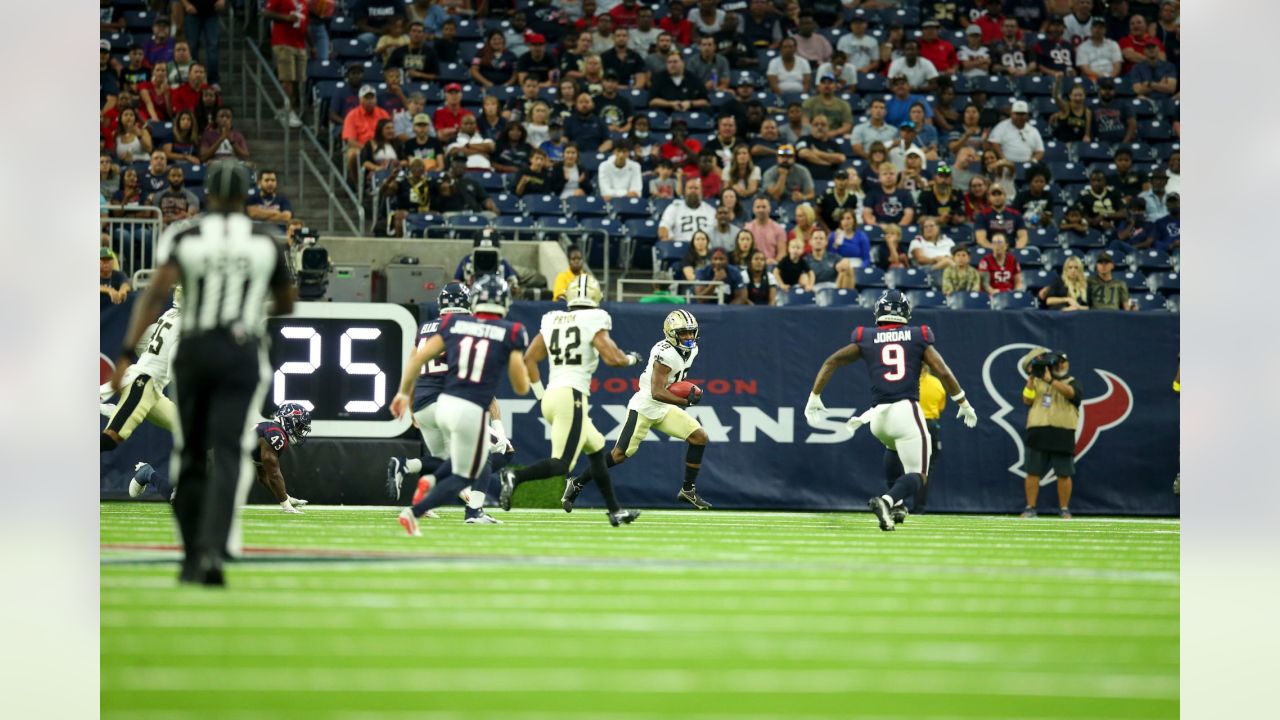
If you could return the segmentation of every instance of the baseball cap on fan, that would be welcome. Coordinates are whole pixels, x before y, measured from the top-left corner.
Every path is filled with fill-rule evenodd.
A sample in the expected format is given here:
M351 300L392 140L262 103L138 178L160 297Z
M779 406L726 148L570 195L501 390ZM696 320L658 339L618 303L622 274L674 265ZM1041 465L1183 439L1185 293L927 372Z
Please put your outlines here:
M1015 114L1022 113L1024 114L1029 113L1029 106L1027 102L1020 100L1013 102L1011 112Z
M362 98L368 95L376 95L376 89L371 85L366 84L361 86L357 95Z

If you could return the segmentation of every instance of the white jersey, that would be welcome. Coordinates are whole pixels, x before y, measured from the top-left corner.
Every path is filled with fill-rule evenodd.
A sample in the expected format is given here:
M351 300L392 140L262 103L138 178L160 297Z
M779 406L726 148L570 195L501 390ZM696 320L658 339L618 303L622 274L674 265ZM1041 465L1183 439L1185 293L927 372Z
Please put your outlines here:
M670 369L666 381L667 386L685 379L691 366L699 351L696 345L689 353L687 358L665 339L655 344L651 350L648 363L638 382L639 390L628 403L628 409L633 410L651 420L660 420L673 405L655 400L651 394L652 379L655 362L660 362Z
M607 311L595 307L567 311L556 310L546 313L542 319L540 333L547 348L551 369L546 388L569 387L589 395L591 379L598 365L599 355L592 342L600 330L611 330L611 317Z
M130 368L130 372L136 370L138 374L145 374L151 377L158 391L163 392L170 380L173 352L178 342L181 320L181 311L177 308L171 308L159 317L145 332L138 349L139 360Z
M716 225L715 210L712 206L705 202L700 203L697 209L690 208L684 200L678 199L666 207L660 219L659 226L667 228L670 240L684 242L689 241L697 230L709 231Z

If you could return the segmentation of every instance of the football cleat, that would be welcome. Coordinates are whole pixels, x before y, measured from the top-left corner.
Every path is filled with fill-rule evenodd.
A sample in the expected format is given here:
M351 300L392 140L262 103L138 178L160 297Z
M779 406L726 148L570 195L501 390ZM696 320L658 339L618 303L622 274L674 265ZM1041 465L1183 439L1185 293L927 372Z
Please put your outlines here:
M891 512L895 525L904 523L909 513L905 505L895 505L891 510Z
M500 483L499 506L505 511L509 511L511 508L514 491L516 484L514 475L516 471L509 467L504 467L499 473Z
M874 514L879 522L879 526L882 531L893 531L895 527L894 521L891 515L891 510L887 502L881 496L874 496L868 502L868 506Z
M281 505L281 511L286 514L305 514L300 510L287 502Z
M1028 505L1024 509L1020 515L1021 518L1035 518L1038 516L1036 511L1034 507Z
M478 509L466 508L464 524L502 524L502 521L489 515L482 509Z
M573 509L575 501L582 491L585 485L581 482L579 478L574 476L566 476L566 487L562 497L562 506L567 513L571 513Z
M155 471L147 462L140 462L135 465L135 473L130 481L128 490L130 498L135 498L139 496L143 493L150 482Z
M401 489L404 478L404 462L398 457L393 457L388 460L386 471L386 491L389 499L398 500L400 496Z
M623 524L629 524L638 518L641 514L639 510L628 510L624 509L617 512L608 514L608 518L610 523L613 527L617 527Z
M695 509L702 510L709 510L712 506L700 497L699 497L695 488L691 488L687 490L682 488L677 497L678 500L684 501L692 505Z
M430 475L425 475L420 477L414 494L412 500L413 505L419 504L432 488L434 484L434 477Z
M1061 507L1059 513L1060 519L1072 519L1072 515L1067 507Z
M409 536L419 537L423 534L420 531L417 519L414 515L412 508L406 508L400 512L398 518L399 524L404 528Z
M428 510L419 517L419 520L424 519L439 519L439 515L433 510Z
M295 507L304 507L308 505L309 501L302 499L294 498L290 496L288 499L289 503Z

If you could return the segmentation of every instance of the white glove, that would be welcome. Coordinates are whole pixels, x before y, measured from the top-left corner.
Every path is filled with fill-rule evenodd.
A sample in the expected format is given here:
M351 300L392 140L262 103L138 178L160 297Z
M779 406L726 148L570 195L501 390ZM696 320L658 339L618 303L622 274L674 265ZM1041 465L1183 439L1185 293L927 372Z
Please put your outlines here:
M866 416L870 414L870 410L862 415L856 415L851 417L846 423L846 427L849 429L851 437L856 433L858 429L868 421Z
M962 419L966 427L973 428L976 426L978 419L977 413L967 401L963 401L959 406L958 418Z
M811 393L805 407L804 414L811 426L824 415L826 414L827 410L819 395Z
M535 381L530 383L530 388L536 400L540 401L543 397L545 390L543 383L540 381Z
M629 366L633 366L641 363L644 361L644 357L639 353L634 351L626 352L626 356L629 360Z

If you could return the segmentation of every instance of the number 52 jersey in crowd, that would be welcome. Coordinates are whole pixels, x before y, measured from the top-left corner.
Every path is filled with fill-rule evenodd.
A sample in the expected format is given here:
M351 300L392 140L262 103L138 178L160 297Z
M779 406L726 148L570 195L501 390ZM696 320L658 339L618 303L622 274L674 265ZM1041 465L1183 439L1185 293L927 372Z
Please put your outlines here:
M445 375L444 394L467 400L486 408L495 395L499 382L507 374L508 358L513 351L523 352L528 346L527 332L523 324L498 318L486 318L468 315L450 314L441 317L438 331L447 347L444 356L449 371Z
M874 327L857 327L852 336L852 342L858 346L869 373L873 405L887 404L906 399L919 402L919 378L926 348L934 343L935 338L931 329L924 325L918 326L887 324Z

